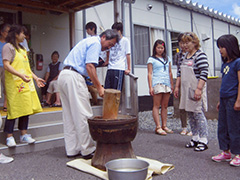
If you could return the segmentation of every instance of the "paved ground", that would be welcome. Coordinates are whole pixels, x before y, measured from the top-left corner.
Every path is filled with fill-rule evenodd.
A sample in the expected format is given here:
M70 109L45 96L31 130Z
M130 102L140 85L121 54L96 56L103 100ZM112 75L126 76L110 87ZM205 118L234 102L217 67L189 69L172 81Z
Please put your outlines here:
M184 144L190 139L190 137L178 135L178 132L164 136L155 135L152 131L142 130L138 132L136 139L132 143L133 148L136 155L150 158L158 160L164 163L170 163L174 165L175 169L163 175L154 176L152 180L221 180L240 180L240 171L239 167L232 167L226 162L220 163L216 163L211 160L211 156L219 152L218 147L217 140L211 140L209 144L209 149L203 152L195 152L191 149L184 148ZM72 160L65 156L64 147L39 152L14 155L15 161L9 164L0 164L0 180L98 180L99 178L68 167L66 166L66 162Z
M155 126L152 117L151 112L141 112L139 115L139 130L136 137L132 143L133 148L136 155L158 160L164 163L169 163L174 165L175 169L163 175L154 176L152 180L240 180L240 167L231 167L228 162L216 163L211 160L211 156L215 155L220 152L217 140L217 120L208 120L209 134L209 149L203 152L196 152L191 149L184 148L184 146L191 138L187 136L181 136L179 133L181 130L180 120L169 116L167 125L174 130L174 134L169 134L166 136L157 135L153 133ZM64 147L39 152L22 154L18 154L14 156L14 162L7 164L0 164L0 180L96 180L100 179L96 177L66 166L66 162L73 160L66 157Z

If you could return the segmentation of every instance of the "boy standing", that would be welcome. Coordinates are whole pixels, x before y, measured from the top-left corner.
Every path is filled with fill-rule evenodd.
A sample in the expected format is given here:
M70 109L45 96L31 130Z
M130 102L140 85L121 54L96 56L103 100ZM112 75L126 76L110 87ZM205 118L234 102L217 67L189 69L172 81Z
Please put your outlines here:
M128 39L122 35L123 29L123 25L121 22L117 22L112 25L112 29L114 29L118 31L120 38L120 39L119 43L116 43L114 47L111 48L109 53L109 57L105 63L106 65L108 62L108 67L107 74L105 80L105 87L106 89L110 88L119 90L123 90L122 89L124 78L124 74L129 74L131 69L130 64L131 66L130 53L130 44Z

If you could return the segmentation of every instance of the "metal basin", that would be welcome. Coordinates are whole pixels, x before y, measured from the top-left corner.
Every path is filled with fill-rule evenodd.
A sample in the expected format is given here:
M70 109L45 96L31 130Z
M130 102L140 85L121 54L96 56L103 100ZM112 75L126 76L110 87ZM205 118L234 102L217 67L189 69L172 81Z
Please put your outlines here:
M149 163L145 161L137 159L126 158L122 158L122 159L111 160L105 164L107 171L109 180L144 180L146 179L149 165Z

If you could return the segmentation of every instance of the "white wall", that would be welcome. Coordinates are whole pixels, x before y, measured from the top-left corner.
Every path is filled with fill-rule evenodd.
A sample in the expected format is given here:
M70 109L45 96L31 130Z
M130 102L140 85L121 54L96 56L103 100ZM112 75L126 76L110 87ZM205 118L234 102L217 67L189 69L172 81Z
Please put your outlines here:
M190 12L190 11L186 9L181 8L171 5L167 5L167 13L166 11L167 17L167 29L170 31L185 32L186 30L191 31L191 22L190 17L191 19Z
M47 66L50 62L51 53L55 50L59 51L60 55L60 59L62 62L70 50L69 37L69 18L68 14L56 15L49 14L43 15L27 13L23 13L23 24L31 24L32 47L36 55L37 54L43 54L44 62L44 69L41 71L35 71L36 74L43 77ZM199 37L203 50L208 56L210 67L210 75L213 75L213 39L215 40L222 35L228 33L230 26L230 33L234 34L240 41L240 32L237 35L237 31L240 31L240 27L234 25L230 25L226 22L214 19L213 21L214 33L214 37L212 37L212 33L211 18L207 16L194 12L193 13L193 30ZM164 29L164 13L163 4L161 1L149 0L137 0L132 6L132 12L133 24L141 25L155 28ZM86 23L92 21L96 23L98 27L98 34L100 34L103 29L109 29L114 22L113 1L91 8L86 9ZM167 4L167 25L168 31L183 32L191 30L190 10L186 8L178 7L171 4ZM138 82L138 92L140 96L145 95L149 95L148 91L147 76L147 65L137 66L134 68L135 75L139 77ZM83 26L82 11L76 12L75 21L76 28L75 31L75 44L83 38ZM124 25L125 29L125 36L130 40L129 6L127 2L124 4L125 10L125 21ZM99 68L97 71L99 78L103 85L107 68ZM203 42L202 39L202 34L207 34L210 38L210 40ZM152 5L150 12L147 8L148 3ZM173 75L176 76L176 68L173 66ZM217 52L216 47L215 49L215 55Z
M54 50L58 51L60 55L60 61L62 62L68 53L70 49L69 34L69 25L68 21L69 19L68 14L56 15L49 14L45 15L34 14L28 13L23 13L23 24L30 24L31 26L31 42L32 48L35 54L42 54L43 56L44 62L44 66L42 71L37 71L35 68L35 74L43 78L48 65L51 61L51 55ZM36 65L36 60L35 63Z

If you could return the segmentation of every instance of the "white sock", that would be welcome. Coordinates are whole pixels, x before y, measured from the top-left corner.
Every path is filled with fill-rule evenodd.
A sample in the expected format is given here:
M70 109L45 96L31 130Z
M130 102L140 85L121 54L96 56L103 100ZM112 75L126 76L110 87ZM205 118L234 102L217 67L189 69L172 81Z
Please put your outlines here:
M201 142L205 144L209 143L208 142L207 138L205 137L201 137L199 140L199 142Z
M193 137L192 135L192 140L198 142L200 138L199 139L199 135L194 135Z

